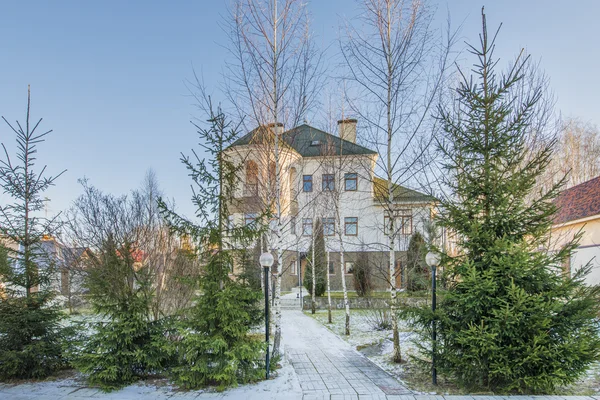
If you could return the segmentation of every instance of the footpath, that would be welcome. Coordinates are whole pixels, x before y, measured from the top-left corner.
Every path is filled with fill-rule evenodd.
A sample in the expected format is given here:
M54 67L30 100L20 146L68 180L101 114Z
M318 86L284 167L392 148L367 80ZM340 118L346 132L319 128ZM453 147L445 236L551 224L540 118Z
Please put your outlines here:
M313 319L303 314L298 308L287 307L282 312L282 333L284 353L283 367L279 370L276 378L256 384L231 389L221 393L202 391L179 391L168 385L135 384L111 393L104 393L96 389L85 387L80 380L69 379L13 385L0 383L0 400L161 400L168 399L179 400L204 399L267 400L271 399L324 400L508 400L600 400L600 396L589 397L585 396L447 396L414 394L394 378L355 350L347 343Z

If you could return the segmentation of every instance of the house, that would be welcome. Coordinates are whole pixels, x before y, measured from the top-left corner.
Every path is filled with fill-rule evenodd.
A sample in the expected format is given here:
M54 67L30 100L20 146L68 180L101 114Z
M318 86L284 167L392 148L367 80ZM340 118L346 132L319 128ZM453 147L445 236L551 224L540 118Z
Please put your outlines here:
M52 236L44 235L40 243L40 252L36 252L41 255L38 264L39 269L52 265L53 270L48 282L49 288L57 294L64 297L59 301L71 302L71 300L82 292L82 274L80 273L82 269L81 261L89 255L89 250L85 248L76 248L68 247ZM14 242L4 238L1 244L16 253L20 250L20 246ZM33 291L39 290L39 288L34 288Z
M575 271L591 262L593 269L586 279L589 284L600 284L600 278L600 223L600 176L565 190L554 200L558 210L555 216L552 228L552 247L559 248L571 240L579 231L583 232L577 249L573 253L565 268L568 273L572 275Z
M387 182L374 175L378 153L357 143L356 119L338 120L338 134L334 135L306 124L285 131L281 123L258 127L236 141L225 152L242 171L239 185L235 189L230 208L229 224L252 224L264 209L270 207L274 212L275 176L279 172L280 179L283 261L282 291L300 285L306 264L305 257L312 240L312 235L317 219L321 220L330 261L329 269L332 290L341 290L340 250L344 253L344 271L349 289L353 288L353 265L359 253L367 251L373 270L373 281L376 288L383 289L389 287L389 252L385 230L389 225L390 210L386 210L384 198L387 194ZM435 202L432 197L395 184L393 213L398 231L396 246L397 283L402 285L402 264L410 238L415 231L423 231L425 223L431 220ZM278 148L280 170L276 171L274 156L275 135L279 137Z

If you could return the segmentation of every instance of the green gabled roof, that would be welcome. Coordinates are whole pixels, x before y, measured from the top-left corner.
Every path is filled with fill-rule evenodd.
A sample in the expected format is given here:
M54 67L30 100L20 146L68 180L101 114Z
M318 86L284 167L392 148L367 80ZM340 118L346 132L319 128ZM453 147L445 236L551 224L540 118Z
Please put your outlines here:
M338 137L308 125L304 124L287 131L283 133L282 139L285 144L296 151L303 157L313 157L329 155L368 155L377 154L376 152L365 147L342 139ZM268 132L266 128L256 128L244 136L234 142L231 147L261 143L272 139L265 134Z
M394 201L427 202L437 201L433 196L427 195L400 185L394 184L393 183ZM388 197L388 191L387 180L378 177L374 177L374 196L377 201L385 201Z

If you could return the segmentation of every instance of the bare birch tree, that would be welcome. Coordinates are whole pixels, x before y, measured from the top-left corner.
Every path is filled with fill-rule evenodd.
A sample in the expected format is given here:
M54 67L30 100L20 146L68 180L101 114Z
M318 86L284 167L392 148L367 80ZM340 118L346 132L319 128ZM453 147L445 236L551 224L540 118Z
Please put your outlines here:
M570 118L563 123L558 136L552 159L545 174L550 185L557 183L567 175L565 189L577 185L600 175L600 131L597 126L575 118Z
M423 0L363 0L361 4L360 29L347 23L346 37L340 44L347 72L348 94L352 111L365 123L369 136L368 141L380 155L377 166L387 182L387 196L379 196L389 222L386 232L389 250L389 276L393 322L393 361L401 362L401 354L396 313L395 254L398 229L395 219L395 186L401 184L414 183L430 143L432 130L430 115L440 93L453 36L448 34L445 40L438 40L432 27L433 11ZM360 103L351 99L360 99Z
M324 157L321 168L329 180L322 185L325 209L334 213L333 221L328 221L328 225L323 224L327 234L335 238L336 246L339 253L341 279L345 312L345 334L350 335L350 310L346 275L345 256L346 247L345 243L346 227L346 213L355 208L349 207L351 203L348 198L347 188L344 188L347 171L354 171L356 186L358 181L358 175L363 176L368 175L368 171L358 171L356 166L363 167L369 164L361 159L361 157L345 152L344 141L341 137L337 144L332 140L323 144L321 151ZM358 218L354 229L358 230ZM328 299L330 304L330 297L328 293ZM358 186L353 189L358 191Z
M330 263L330 253L328 247L328 242L326 239L325 243L326 259L326 285L328 308L328 323L331 324L332 322L332 317L331 296L330 273L329 267Z
M271 124L272 129L266 129L265 134L271 137L272 147L266 152L272 156L274 167L274 192L266 199L265 206L274 208L274 222L269 247L279 261L275 288L275 331L273 347L273 358L278 357L281 338L281 316L280 297L283 256L281 235L284 225L282 210L281 180L283 160L280 139L280 127L293 127L303 120L314 103L318 80L319 56L315 50L309 30L308 18L304 3L299 0L237 0L232 7L227 27L231 43L230 48L233 60L228 66L228 78L226 92L248 131L256 127L266 127ZM271 167L271 156L268 156L266 165L260 166L268 171Z
M89 249L92 253L99 252L108 241L112 241L122 248L131 247L133 261L128 279L131 287L135 287L140 280L148 283L146 296L150 298L148 314L154 321L189 306L194 293L193 288L181 281L198 274L199 265L191 255L191 249L186 248L184 239L170 232L169 228L159 213L157 203L162 194L154 172L148 170L140 190L133 190L129 196L115 196L107 194L92 186L85 179L81 181L84 192L75 202L68 214L66 234L75 247ZM100 268L95 263L98 257L84 258L79 259L74 267L83 277L93 268ZM106 276L108 280L118 278L113 276Z

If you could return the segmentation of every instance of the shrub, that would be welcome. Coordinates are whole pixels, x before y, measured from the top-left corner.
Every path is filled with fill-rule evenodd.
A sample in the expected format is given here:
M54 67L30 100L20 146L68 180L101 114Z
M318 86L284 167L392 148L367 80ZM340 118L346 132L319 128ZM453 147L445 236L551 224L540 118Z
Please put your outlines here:
M368 309L365 319L371 328L377 331L390 330L392 329L392 322L391 313L390 309Z
M325 240L324 242L323 229L319 219L318 218L313 231L314 237L314 252L313 249L313 244L311 244L307 253L307 266L304 274L303 285L308 291L310 293L312 293L313 282L312 271L312 265L314 264L316 280L315 287L315 296L318 297L323 296L326 290L327 275Z
M16 297L0 298L0 379L37 379L47 377L59 369L67 365L62 353L62 341L64 333L59 324L63 316L58 309L46 306L48 299L44 298L44 293L27 297Z
M410 240L407 252L406 273L406 287L409 292L427 290L431 281L430 276L429 269L425 262L426 246L425 241L419 232L415 232L412 236Z
M371 271L371 266L369 262L368 253L364 252L360 252L355 262L354 267L354 284L355 290L358 296L363 297L369 296L372 290Z

